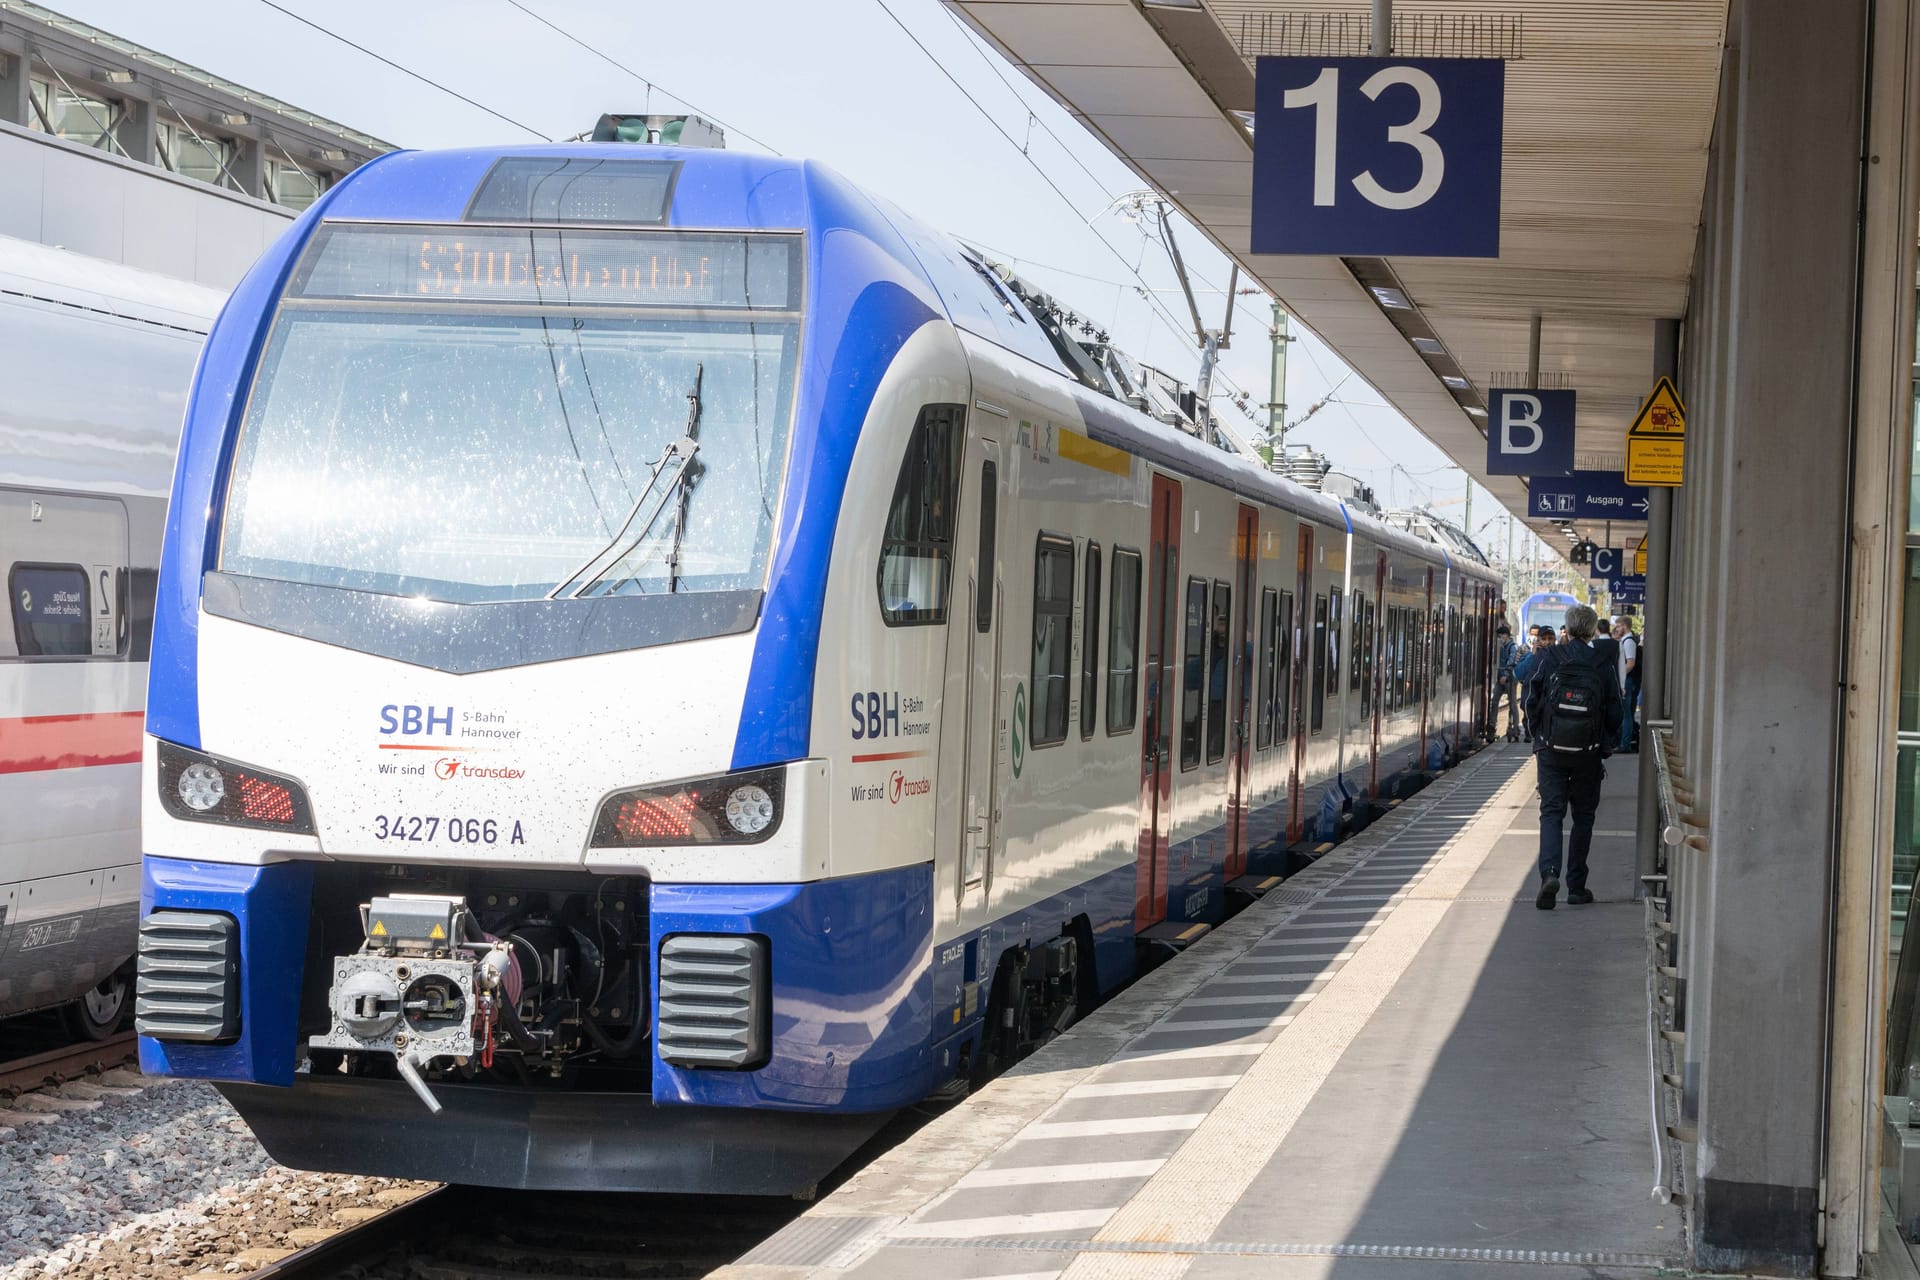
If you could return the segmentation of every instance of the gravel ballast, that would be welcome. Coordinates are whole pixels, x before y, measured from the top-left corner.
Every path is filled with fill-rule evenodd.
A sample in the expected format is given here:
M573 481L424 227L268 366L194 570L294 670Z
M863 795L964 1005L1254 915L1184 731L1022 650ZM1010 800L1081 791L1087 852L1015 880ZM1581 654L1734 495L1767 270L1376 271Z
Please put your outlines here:
M432 1184L297 1172L274 1164L228 1104L207 1084L185 1081L147 1081L113 1072L100 1083L145 1086L135 1095L86 1086L24 1096L0 1114L0 1163L0 1280L56 1275L104 1280L162 1280L204 1274L239 1275L313 1239L425 1191Z

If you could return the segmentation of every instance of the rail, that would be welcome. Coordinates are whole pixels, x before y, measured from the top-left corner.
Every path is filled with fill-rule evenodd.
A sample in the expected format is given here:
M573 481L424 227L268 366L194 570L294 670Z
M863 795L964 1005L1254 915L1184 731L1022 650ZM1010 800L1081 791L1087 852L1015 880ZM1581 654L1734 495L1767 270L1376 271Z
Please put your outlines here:
M289 1254L249 1273L250 1280L330 1280L418 1234L420 1229L452 1202L451 1188L442 1185Z
M130 1031L116 1034L105 1039L67 1046L0 1063L0 1093L20 1093L98 1073L132 1061L135 1055L134 1033Z

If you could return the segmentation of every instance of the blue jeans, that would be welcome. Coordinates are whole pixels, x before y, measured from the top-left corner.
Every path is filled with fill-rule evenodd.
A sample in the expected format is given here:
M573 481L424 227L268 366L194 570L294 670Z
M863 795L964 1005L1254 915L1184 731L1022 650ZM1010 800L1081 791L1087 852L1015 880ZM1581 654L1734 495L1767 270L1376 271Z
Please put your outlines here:
M1605 769L1598 751L1575 756L1562 755L1549 749L1536 753L1540 806L1540 837L1538 868L1541 880L1560 878L1564 819L1568 809L1572 808L1573 828L1566 849L1566 886L1571 893L1585 889L1588 877L1588 858Z
M1635 729L1635 711L1639 700L1640 688L1640 681L1636 673L1627 678L1624 698L1621 736L1616 750L1625 751L1632 749Z

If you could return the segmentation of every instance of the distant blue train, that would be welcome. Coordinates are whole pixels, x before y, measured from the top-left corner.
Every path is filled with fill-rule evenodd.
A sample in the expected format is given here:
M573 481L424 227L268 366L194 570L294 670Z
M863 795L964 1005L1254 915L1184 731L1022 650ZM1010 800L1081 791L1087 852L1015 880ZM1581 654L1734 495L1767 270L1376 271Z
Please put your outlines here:
M1524 599L1520 606L1521 632L1533 626L1545 625L1556 629L1563 625L1567 610L1580 602L1573 595L1557 592L1537 592Z
M1017 1058L1134 974L1143 941L1192 935L1224 917L1232 882L1281 870L1287 845L1331 832L1353 806L1467 750L1485 728L1495 574L1200 443L1130 407L1057 317L972 252L808 163L695 150L586 144L385 155L327 192L255 266L212 331L190 400L160 569L147 728L138 1026L145 1071L217 1080L275 1156L290 1165L514 1186L783 1193L809 1187L896 1109Z

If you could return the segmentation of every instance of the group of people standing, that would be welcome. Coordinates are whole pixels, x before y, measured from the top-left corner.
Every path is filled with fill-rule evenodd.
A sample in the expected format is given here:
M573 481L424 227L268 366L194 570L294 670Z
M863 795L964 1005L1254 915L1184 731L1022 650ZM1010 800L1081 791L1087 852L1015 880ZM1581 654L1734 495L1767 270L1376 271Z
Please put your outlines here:
M1531 742L1538 772L1540 827L1538 909L1553 910L1560 894L1565 817L1572 808L1572 831L1565 843L1565 883L1568 905L1584 905L1595 900L1587 887L1589 851L1607 756L1637 750L1633 709L1638 702L1640 647L1627 617L1615 618L1610 631L1602 632L1597 613L1586 605L1569 607L1557 637L1552 626L1532 626L1524 649L1504 623L1495 630L1499 645L1499 678L1494 719L1497 724L1500 697L1508 704L1508 740Z

